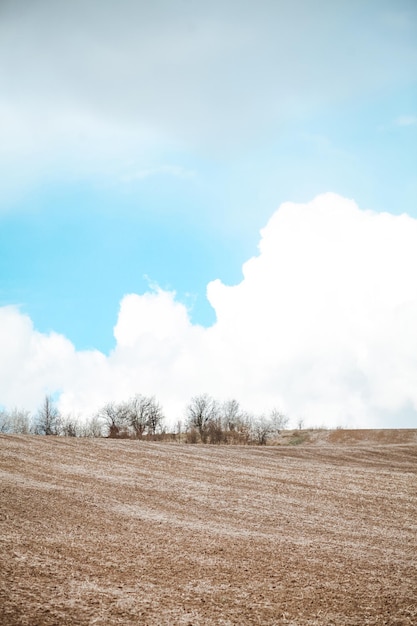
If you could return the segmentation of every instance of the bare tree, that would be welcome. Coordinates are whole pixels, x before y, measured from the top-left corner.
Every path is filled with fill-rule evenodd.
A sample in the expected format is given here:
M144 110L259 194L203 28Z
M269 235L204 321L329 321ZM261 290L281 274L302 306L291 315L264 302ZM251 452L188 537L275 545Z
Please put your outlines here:
M96 417L103 420L108 430L108 436L112 438L117 437L127 436L127 432L129 419L129 410L127 404L117 404L113 402L109 402L101 408Z
M106 404L99 412L97 416L99 419L103 420L108 430L109 437L131 437L142 438L146 431L148 435L155 436L161 427L162 422L164 418L162 408L154 397L148 397L138 394L126 402L117 403L111 402Z
M27 434L31 432L31 427L30 412L22 409L14 408L9 412L5 410L0 411L0 432L6 433L23 434Z
M287 427L289 421L288 417L277 409L273 408L270 414L270 419L274 432L278 434Z
M242 415L242 413L239 402L235 399L231 399L224 402L221 407L221 413L223 428L228 431L234 431L236 428Z
M161 427L164 417L163 413L162 408L155 398L151 397L152 398L148 398L148 411L147 428L148 432L151 436L155 436L158 431Z
M244 411L236 399L231 399L223 403L221 410L223 429L224 430L223 439L226 443L231 442L229 443L241 444L248 443L251 437L250 433L251 431L253 419L251 415Z
M43 403L38 412L35 425L35 430L36 434L47 435L55 435L59 434L60 422L60 416L59 412L50 396L46 395Z
M79 437L81 433L81 427L78 420L72 416L69 415L62 418L61 419L60 432L63 436L70 437Z
M205 443L207 441L208 429L210 422L216 418L218 414L218 409L216 401L212 397L207 394L198 395L193 397L186 409L187 423L188 427L197 429L199 433L202 442Z
M274 432L274 427L270 419L269 419L263 415L253 420L252 426L252 434L256 442L260 445L266 445L268 439Z
M222 421L220 416L211 418L209 421L207 427L207 431L208 439L209 443L214 444L218 444L227 442L227 436L222 426Z
M252 429L253 417L249 413L245 412L241 412L238 417L234 430L230 431L229 435L234 443L244 444L248 444L250 442Z
M11 426L11 422L9 413L5 410L1 410L0 413L0 433L8 433L13 432L10 430Z
M12 423L13 432L19 434L28 434L31 432L32 428L30 412L24 409L13 408L10 414L11 423Z
M178 438L178 442L181 443L182 425L182 421L180 418L176 423L176 434Z
M98 416L93 416L88 420L83 423L80 428L80 437L103 437L103 429L102 422Z
M150 407L150 399L138 394L137 393L128 403L128 421L130 426L133 430L134 434L137 438L142 438L147 428L148 418Z

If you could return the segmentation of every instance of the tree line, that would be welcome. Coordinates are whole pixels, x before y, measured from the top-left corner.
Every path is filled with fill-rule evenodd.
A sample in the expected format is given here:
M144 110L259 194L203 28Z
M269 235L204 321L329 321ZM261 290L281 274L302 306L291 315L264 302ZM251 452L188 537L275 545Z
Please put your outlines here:
M165 424L165 416L162 407L155 397L138 394L127 400L120 402L109 402L102 406L96 414L86 420L79 420L71 416L64 416L58 410L51 396L46 396L37 413L32 417L28 411L13 409L12 411L0 410L0 433L30 434L78 437L101 437L176 441L188 443L231 444L252 444L265 445L269 439L277 435L288 426L288 417L275 408L266 414L256 416L243 410L235 398L221 403L208 394L202 394L192 397L185 410L183 418L177 420L174 428L168 429Z

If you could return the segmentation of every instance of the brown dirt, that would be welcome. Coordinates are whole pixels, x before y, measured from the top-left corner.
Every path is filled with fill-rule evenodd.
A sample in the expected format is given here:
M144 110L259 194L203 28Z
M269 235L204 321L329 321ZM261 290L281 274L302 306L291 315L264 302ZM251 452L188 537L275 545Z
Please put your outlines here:
M5 626L94 625L204 625L287 624L296 625L416 625L417 621L417 443L318 443L314 445L255 447L199 446L114 440L86 440L50 437L0 436L0 623Z
M278 445L321 444L330 444L349 445L353 444L358 445L381 444L409 444L413 443L417 445L417 429L337 429L333 430L327 429L304 429L302 430L283 431L282 433L274 443Z

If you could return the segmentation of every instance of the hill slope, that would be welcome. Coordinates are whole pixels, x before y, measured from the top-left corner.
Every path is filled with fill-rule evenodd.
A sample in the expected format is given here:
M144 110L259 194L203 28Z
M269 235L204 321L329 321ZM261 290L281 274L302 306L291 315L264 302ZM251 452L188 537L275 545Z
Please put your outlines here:
M90 440L47 437L0 436L0 540L0 624L9 625L216 624L289 624L298 625L417 624L417 480L417 444L378 444L257 447L198 446L98 439Z
M348 445L405 444L417 444L417 429L314 429L283 431L276 442L282 445L317 444L321 445L326 444Z

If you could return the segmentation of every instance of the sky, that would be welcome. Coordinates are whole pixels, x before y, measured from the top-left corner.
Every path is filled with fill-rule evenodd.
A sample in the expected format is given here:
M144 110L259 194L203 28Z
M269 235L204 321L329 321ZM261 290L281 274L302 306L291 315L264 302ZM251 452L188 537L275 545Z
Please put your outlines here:
M0 0L0 407L36 410L46 393L54 396L62 413L86 418L108 401L120 401L138 393L157 396L170 424L183 417L190 397L206 392L221 400L237 398L246 410L261 414L275 407L289 415L291 425L339 427L417 427L417 6L414 0L221 0L120 0L116 3L105 0Z

